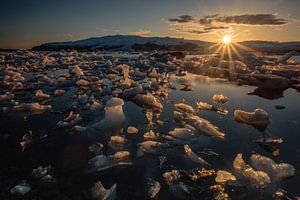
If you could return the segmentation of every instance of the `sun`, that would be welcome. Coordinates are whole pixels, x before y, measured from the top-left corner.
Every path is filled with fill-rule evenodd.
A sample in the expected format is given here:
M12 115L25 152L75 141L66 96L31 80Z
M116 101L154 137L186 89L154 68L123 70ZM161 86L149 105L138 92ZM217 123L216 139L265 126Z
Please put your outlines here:
M232 39L229 35L227 35L223 37L223 41L226 45L227 44L231 43Z

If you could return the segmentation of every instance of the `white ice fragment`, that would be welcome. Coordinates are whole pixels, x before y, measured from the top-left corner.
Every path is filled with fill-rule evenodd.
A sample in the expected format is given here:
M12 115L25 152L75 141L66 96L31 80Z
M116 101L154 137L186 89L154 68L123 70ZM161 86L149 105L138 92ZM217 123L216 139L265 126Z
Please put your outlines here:
M250 163L254 169L259 170L266 172L270 177L272 181L277 181L293 176L295 172L295 168L292 165L285 163L276 164L272 159L258 154L253 154L250 159Z
M147 178L147 193L148 197L152 199L156 197L159 192L161 187L159 182L154 180L150 178Z
M188 105L184 103L178 103L174 105L176 106L175 107L180 110L186 112L191 113L195 113L195 111L192 106Z
M22 196L29 192L31 190L31 186L26 182L28 181L22 181L21 183L13 187L10 191L11 194L23 195Z
M234 113L234 119L238 122L244 123L247 124L254 126L266 126L270 123L268 114L265 110L257 108L254 112L248 112L241 110L235 110Z
M14 105L13 110L15 112L27 112L25 111L32 112L43 112L49 110L51 110L52 106L50 105L42 105L38 103L21 103L23 104L18 104Z
M250 185L253 188L264 188L269 184L271 183L270 176L269 178L268 174L262 171L257 171L247 164L245 162L242 157L242 154L237 154L237 155L234 161L233 162L233 167L235 170L237 174L238 178Z
M130 125L127 129L127 133L131 135L137 134L139 130L135 127L131 126Z
M235 181L237 180L235 176L229 172L224 170L218 170L217 175L215 179L215 182L218 183L225 183L229 181Z
M190 160L203 166L210 166L210 164L202 158L194 153L190 147L188 146L190 145L184 145L184 148L185 154Z
M175 120L184 122L191 126L201 133L202 133L208 136L213 136L222 139L224 139L225 134L219 130L219 128L215 126L210 122L207 120L196 115L185 115L179 112L175 111L174 112L174 116Z
M228 101L228 97L224 96L226 95L218 94L214 94L212 98L213 98L213 102L214 100L215 102L224 104L225 103Z
M100 180L94 184L94 185L91 189L91 193L93 198L95 199L104 200L112 200L116 199L116 190L117 184L114 184L111 188L107 189L105 189Z
M145 94L147 95L140 94L136 95L133 99L135 101L139 104L153 109L157 109L161 110L163 109L163 105L160 103L159 99L158 99L151 94L149 93Z

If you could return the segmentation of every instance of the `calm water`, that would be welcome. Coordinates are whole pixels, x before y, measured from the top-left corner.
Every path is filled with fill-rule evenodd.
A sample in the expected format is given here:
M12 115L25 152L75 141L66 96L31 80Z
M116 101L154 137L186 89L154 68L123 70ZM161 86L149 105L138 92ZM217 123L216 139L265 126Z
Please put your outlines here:
M61 197L67 199L88 199L89 188L99 179L108 187L117 182L118 199L143 199L145 192L145 181L148 176L160 181L162 186L158 199L175 199L167 190L167 186L163 183L162 173L171 169L191 169L198 166L184 159L182 147L175 148L167 154L168 160L163 170L158 168L157 156L151 155L146 155L138 161L135 167L128 168L114 169L98 175L85 175L83 171L88 159L92 157L86 148L95 141L75 135L70 135L70 130L57 129L56 124L59 120L63 119L65 115L45 113L39 115L21 114L0 114L1 133L2 137L0 145L1 150L0 195L8 199L12 197L7 190L26 178L34 189L23 198L53 199ZM225 116L209 111L201 111L197 113L219 127L226 135L224 140L220 140L203 136L200 142L191 146L194 152L199 152L205 148L210 148L221 155L217 157L209 156L202 157L211 163L214 169L224 169L232 172L232 162L238 153L242 153L246 162L250 156L254 152L270 157L277 162L286 162L292 164L296 170L295 176L271 185L261 197L268 199L274 191L280 188L287 190L293 195L300 195L299 190L300 177L299 173L300 167L300 94L293 89L289 89L284 92L284 97L274 100L269 100L246 94L255 88L250 86L237 86L233 83L224 80L214 79L196 75L188 75L188 79L191 80L193 92L180 91L181 86L175 76L172 81L177 85L177 90L170 90L168 100L172 100L176 103L184 99L186 103L196 108L195 101L203 101L212 103L212 95L218 93L226 95L230 101L224 105L229 110L229 114ZM280 148L280 155L275 157L260 147L253 141L262 137L262 133L248 125L238 123L233 120L233 112L236 108L251 111L259 107L267 111L270 115L271 124L266 128L273 136L283 138L284 141ZM142 141L142 134L147 128L145 115L141 108L131 102L126 102L124 108L127 125L132 125L144 130L135 137L127 137L131 142L130 152L134 154L136 150L135 144ZM48 186L42 186L31 178L31 170L41 165L46 166L50 164L55 168L55 177L58 183ZM173 122L173 116L174 106L163 101L164 109L160 116L160 120L169 120L169 123L156 127L155 131L165 134L179 125ZM70 89L63 97L55 98L50 101L54 110L65 110L73 101L72 96L75 91L74 87ZM34 143L25 152L21 152L19 143L22 137L29 129L36 135ZM87 115L82 111L82 115L86 119L83 125L87 125L96 120L100 120L105 116L103 111L91 116ZM250 191L245 197L231 196L232 198L251 199L257 196ZM281 105L287 108L283 110L276 110L273 105ZM48 134L48 138L42 141L37 137L44 134ZM24 116L28 117L24 121Z

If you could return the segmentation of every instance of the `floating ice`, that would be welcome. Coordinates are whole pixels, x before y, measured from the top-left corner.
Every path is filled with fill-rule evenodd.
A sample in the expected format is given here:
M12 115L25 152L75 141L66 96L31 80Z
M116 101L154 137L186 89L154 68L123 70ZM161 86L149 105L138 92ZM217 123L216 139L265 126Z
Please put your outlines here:
M137 94L141 94L143 91L143 87L140 85L137 86L132 88L126 89L123 91L123 97L126 98L131 98L137 95Z
M13 110L15 112L27 112L25 111L31 112L38 113L46 111L51 110L52 106L50 105L42 105L38 103L21 103L23 104L18 104L14 105Z
M158 138L160 134L158 133L156 133L152 130L145 132L143 136L144 139L147 140L152 140Z
M186 112L191 113L195 113L195 111L192 106L190 106L184 103L178 103L174 105L176 106L175 107L180 110Z
M222 139L224 139L225 134L219 130L220 129L212 124L212 123L205 119L195 115L185 115L179 112L174 111L174 116L175 120L180 121L182 121L188 124L194 128L201 133L206 134L204 135L213 136Z
M133 99L135 101L139 104L143 105L149 108L161 110L163 109L163 106L158 99L151 94L149 93L145 94L147 95L140 94L136 95Z
M189 146L190 145L184 145L184 147L185 155L192 161L196 163L200 164L204 166L210 166L210 164L206 161L200 157L195 154Z
M217 177L216 175L215 182L218 183L225 183L229 181L235 181L237 180L236 177L229 172L224 170L218 170L217 173Z
M116 199L116 190L117 184L114 184L111 188L107 189L105 189L100 180L94 184L94 185L91 189L91 194L94 199L107 200L112 200Z
M92 125L92 128L94 128L99 131L99 134L101 134L100 130L101 131L108 132L115 131L119 130L124 125L125 121L125 117L124 115L122 106L124 105L124 101L121 99L116 97L112 97L109 101L108 100L105 109L105 118L99 122Z
M62 121L59 121L57 124L58 127L64 128L68 128L76 125L82 121L82 119L79 114L77 114L72 111L70 111L70 112L66 118Z
M11 194L23 195L22 196L29 192L31 190L31 186L26 182L28 181L22 181L21 183L13 187L10 191Z
M248 184L253 188L264 188L269 184L271 183L270 176L269 178L268 174L262 171L257 171L247 164L245 162L242 157L242 154L237 154L237 155L234 161L233 162L233 167L235 170L239 179L240 180L246 182L246 184Z
M228 101L228 97L225 96L221 94L214 94L212 98L213 98L213 102L214 100L215 102L224 104L225 103Z
M265 129L270 122L268 113L265 110L261 109L255 109L255 111L253 112L248 112L240 110L235 110L234 113L234 119L238 122L239 122L251 125L258 128Z
M147 178L147 193L148 197L152 199L156 197L159 192L161 187L160 188L160 184L159 182L154 180L150 178Z
M135 127L131 126L130 125L127 129L127 133L131 135L137 134L139 130Z
M272 181L277 181L293 176L295 172L295 170L293 166L289 164L285 163L276 164L272 159L258 154L253 154L250 158L250 163L256 170L260 170L266 172L270 177Z
M64 95L66 91L62 89L58 89L54 91L54 95L56 96L60 96Z
M168 172L165 172L163 175L163 177L167 184L170 185L173 183L178 181L181 177L182 176L178 170L174 169Z

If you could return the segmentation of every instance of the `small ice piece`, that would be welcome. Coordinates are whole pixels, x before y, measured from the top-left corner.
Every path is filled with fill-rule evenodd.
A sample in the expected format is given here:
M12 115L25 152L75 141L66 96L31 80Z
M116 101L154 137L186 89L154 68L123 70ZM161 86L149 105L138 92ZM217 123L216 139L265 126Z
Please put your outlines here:
M167 157L164 155L158 157L159 162L159 166L161 170L162 169L164 164L167 162Z
M277 181L293 176L295 172L295 168L292 165L285 163L276 164L272 159L258 154L253 154L250 159L250 163L254 169L259 170L266 172L270 177L272 181Z
M161 187L159 182L154 180L150 178L147 178L147 193L148 197L152 199L156 197L159 192Z
M195 154L189 146L190 145L184 145L184 147L185 155L192 161L196 163L200 164L204 166L210 166L210 164L206 161L200 157Z
M123 92L123 97L126 98L131 98L137 95L138 94L142 93L143 92L143 88L142 85L138 85L138 86L127 89L126 88Z
M42 105L38 103L21 103L23 104L18 104L14 105L13 110L15 112L27 112L25 111L36 113L40 113L46 111L51 110L52 106L50 105Z
M269 178L268 174L262 171L257 171L247 164L245 162L243 159L242 154L238 153L233 163L233 167L235 170L239 179L246 182L248 185L249 183L252 188L264 188L269 184L271 183L270 176Z
M116 199L116 190L117 184L114 184L111 188L107 189L105 189L100 180L94 184L94 185L91 189L91 194L94 199L107 200L112 200Z
M248 112L241 110L235 110L234 113L234 119L238 122L248 124L260 129L265 129L268 125L270 122L268 113L264 110L259 108L252 112Z
M135 127L133 126L129 126L127 129L127 133L131 135L133 135L137 134L139 130Z
M218 94L214 94L213 97L212 96L214 102L220 103L224 104L225 103L229 100L228 97L224 96L226 95Z
M100 143L96 143L94 144L93 144L88 147L90 152L94 153L96 155L100 155L102 152L103 146L104 145Z
M37 99L39 101L50 99L52 97L50 95L46 94L41 90L37 90L35 94L35 99Z
M215 182L218 183L225 183L229 181L235 181L237 180L235 176L229 172L224 170L218 170L217 175L215 179Z
M196 103L199 109L202 110L213 110L214 108L214 106L208 103L199 101L199 102Z
M194 140L194 139L199 137L199 134L196 134L195 131L192 130L188 128L175 128L174 130L169 132L168 135L169 135L174 138L187 141Z
M179 103L175 104L176 109L186 112L191 113L195 113L195 111L192 106L190 106L184 103Z
M165 172L163 175L163 177L167 184L170 185L173 183L178 181L181 177L182 176L178 170L174 169L168 172Z
M158 78L158 74L155 68L152 68L150 73L147 75L151 78Z
M152 130L145 132L143 136L143 137L145 140L149 140L158 138L160 134L158 133L156 133Z
M116 130L122 128L125 122L125 117L123 112L123 108L124 102L122 99L116 97L114 97L109 100L109 102L108 100L105 109L105 118L99 122L98 122L91 126L94 128L96 128L96 130L107 132Z
M151 94L152 93L147 93L146 95L140 94L137 95L132 99L138 103L138 104L143 105L151 109L156 109L161 110L163 109L163 105L160 103L159 99L158 99Z
M90 85L90 82L86 80L82 79L81 79L77 81L76 80L76 85L81 86L81 87L84 86L86 87Z
M175 111L174 112L174 117L176 121L182 121L186 123L194 128L201 133L202 133L208 136L214 136L220 139L224 139L225 135L224 133L220 131L218 127L214 126L212 123L205 119L195 115L183 115L182 113Z
M65 90L62 89L58 89L54 91L54 95L57 96L61 96L65 94Z
M84 74L84 73L81 68L77 65L74 66L69 68L69 73L71 74L75 74L73 75L80 77L78 76L83 76Z
M14 94L13 94L9 92L4 93L6 94L0 95L0 102L7 102L14 98Z
M71 110L69 114L63 121L59 121L57 124L58 127L63 128L67 128L72 127L76 125L82 121L82 119L79 114L77 114L72 111Z
M79 103L83 105L87 104L89 99L89 96L85 94L81 95L77 95L79 96L77 98Z
M10 191L11 194L22 195L22 196L29 192L31 190L31 186L28 184L26 180L24 181L23 181L19 184L13 187Z
M143 152L148 153L154 154L158 154L161 149L161 148L169 146L167 145L169 144L162 143L155 141L154 141L148 140L150 141L146 141L138 144L138 146Z
M107 157L108 159L112 160L119 161L129 158L130 154L128 151L119 151L114 154Z
M33 141L32 135L32 131L28 131L28 133L26 133L22 138L22 142L21 140L20 144L22 148L22 152L23 151L27 148L28 148L29 144L30 146Z

